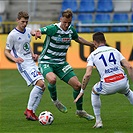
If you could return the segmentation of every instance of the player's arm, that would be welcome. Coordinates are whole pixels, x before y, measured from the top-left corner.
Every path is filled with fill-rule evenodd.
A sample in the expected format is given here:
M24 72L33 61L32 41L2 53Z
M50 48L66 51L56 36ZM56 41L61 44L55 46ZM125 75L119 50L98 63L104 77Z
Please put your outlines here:
M89 46L94 47L94 46L93 42L90 42L81 37L78 36L78 38L74 40L77 42L81 44Z
M123 66L127 69L129 75L133 82L133 68L130 64L126 59L123 59L121 62Z
M32 57L34 61L37 61L38 57L38 55L36 53L35 55L30 45L30 49Z
M87 66L85 75L83 76L81 88L82 88L84 91L90 79L92 72L93 66Z
M6 57L10 59L16 63L22 63L24 60L21 58L20 57L16 58L11 54L11 50L7 49L5 49L4 52Z
M90 79L93 67L94 66L87 66L86 71L86 72L83 77L81 86L81 90L79 94L75 100L73 101L76 102L77 102L80 97L83 96L84 92L85 89Z

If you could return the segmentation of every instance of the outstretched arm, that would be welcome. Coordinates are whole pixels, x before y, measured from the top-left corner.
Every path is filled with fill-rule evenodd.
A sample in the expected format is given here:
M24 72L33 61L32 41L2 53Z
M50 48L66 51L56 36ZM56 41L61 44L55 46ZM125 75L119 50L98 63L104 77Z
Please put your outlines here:
M74 40L77 42L81 44L89 46L94 47L94 46L93 42L89 42L83 38L82 37L78 37L78 39Z
M84 91L90 79L91 74L92 72L93 66L89 66L86 68L86 72L84 76L83 77L81 86L81 90L79 94L75 100L73 101L76 103L80 97L84 94Z

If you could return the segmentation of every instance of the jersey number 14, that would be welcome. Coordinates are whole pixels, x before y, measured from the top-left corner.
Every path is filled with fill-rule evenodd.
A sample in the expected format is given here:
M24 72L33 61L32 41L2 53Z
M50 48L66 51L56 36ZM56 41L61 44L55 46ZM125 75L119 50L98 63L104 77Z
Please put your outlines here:
M116 60L114 55L112 51L109 55L108 61L110 62L114 62L112 63L116 64ZM107 63L103 54L102 54L99 59L100 60L101 58L105 66L107 66Z

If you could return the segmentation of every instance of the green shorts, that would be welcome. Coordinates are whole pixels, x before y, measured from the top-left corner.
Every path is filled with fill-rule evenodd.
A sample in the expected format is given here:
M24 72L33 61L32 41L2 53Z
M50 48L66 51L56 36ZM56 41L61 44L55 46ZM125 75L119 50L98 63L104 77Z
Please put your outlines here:
M69 79L74 76L76 76L71 66L66 62L63 64L39 64L39 68L41 73L43 74L44 78L45 78L47 73L52 72L56 74L60 79L67 83L68 83Z

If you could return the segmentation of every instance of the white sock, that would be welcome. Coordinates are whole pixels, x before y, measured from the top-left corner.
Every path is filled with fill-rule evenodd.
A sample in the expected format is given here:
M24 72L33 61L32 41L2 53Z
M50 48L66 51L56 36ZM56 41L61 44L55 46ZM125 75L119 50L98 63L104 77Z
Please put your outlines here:
M44 91L40 88L42 87L37 86L38 89L40 90L38 94L38 97L35 102L33 106L33 112L34 114L40 102Z
M93 108L94 113L96 118L96 122L102 121L101 120L100 112L101 104L100 96L95 94L92 92L91 95L91 100Z
M128 94L125 94L125 95L131 104L133 105L133 91L129 89L129 90Z
M42 94L42 90L41 87L35 85L30 93L28 104L27 108L30 110L33 110L35 113L35 111L38 106L40 102L40 100L42 96L43 92Z

